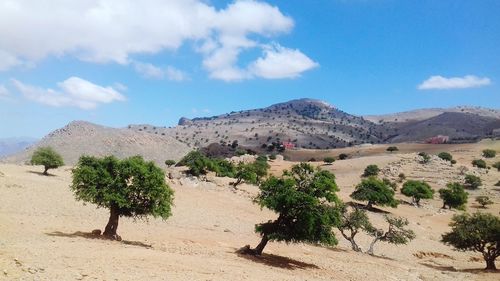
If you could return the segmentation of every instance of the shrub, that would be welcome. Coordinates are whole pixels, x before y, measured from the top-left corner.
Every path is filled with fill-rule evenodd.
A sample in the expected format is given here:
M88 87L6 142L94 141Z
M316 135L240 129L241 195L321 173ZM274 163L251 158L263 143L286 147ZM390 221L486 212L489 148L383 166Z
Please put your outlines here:
M373 164L371 165L369 165L366 167L362 176L364 177L377 176L380 170L378 166Z
M30 163L33 165L44 165L44 170L43 175L48 175L48 170L57 168L64 165L63 157L55 151L50 147L38 147L34 152L31 159Z
M415 233L411 230L405 228L409 223L406 218L398 217L383 216L388 224L387 232L380 229L373 229L369 234L374 237L367 252L369 254L374 255L374 246L376 242L380 241L389 243L397 245L406 244L412 240L416 237Z
M453 165L457 163L458 162L454 159L453 159L449 162Z
M165 163L166 166L170 167L176 164L176 161L174 160L166 160Z
M73 171L73 179L71 187L77 200L95 204L99 208L105 208L110 210L110 217L103 234L109 238L118 240L122 239L117 234L118 220L122 216L142 219L149 215L166 219L171 215L171 207L173 199L173 192L166 183L164 172L152 162L146 162L139 156L131 157L123 160L119 160L112 156L101 158L82 156Z
M500 256L500 219L492 214L479 212L471 215L466 213L453 216L451 224L450 225L452 228L451 232L445 233L442 237L442 242L448 244L461 251L473 251L481 253L486 263L486 270L496 270L495 261L498 256Z
M500 171L500 161L499 161L495 163L491 166L497 169L497 171Z
M487 196L480 196L476 197L476 202L480 204L483 207L481 208L486 208L487 205L492 205L493 203L493 201Z
M363 179L360 184L357 185L354 192L349 196L352 198L359 201L367 201L366 208L371 209L373 204L383 206L397 207L398 203L394 197L394 190L382 181L374 177L370 177L367 179Z
M462 210L465 209L465 205L468 199L468 193L464 189L463 185L455 182L456 183L447 183L447 187L439 190L440 197L443 201L443 210L448 205L449 209L454 208Z
M487 166L485 161L481 159L476 159L472 161L472 165L475 167L482 168L486 168Z
M400 173L398 176L399 180L399 182L403 182L406 178L406 175L404 173Z
M333 157L326 157L322 160L327 164L330 165L334 162L335 162L335 158Z
M438 154L438 157L446 161L450 161L450 163L453 159L452 155L450 153L446 152L442 152Z
M261 255L264 248L269 241L302 242L308 242L326 245L334 245L338 243L331 229L339 220L338 209L334 206L340 202L336 194L338 188L335 182L335 176L327 171L319 171L309 164L302 163L292 167L291 171L285 171L280 178L272 176L260 185L260 192L255 201L262 207L266 207L278 213L278 219L256 225L256 232L260 233L262 237L261 241L257 247L251 250L249 246L244 247L244 252L252 254Z
M465 186L468 188L473 189L477 189L480 185L481 187L482 183L481 179L477 176L469 174L465 176Z
M432 199L434 196L434 191L430 186L429 184L423 181L409 180L403 184L403 186L401 190L401 193L407 196L412 197L413 202L418 206L420 206L420 200L423 199Z
M338 156L339 158L339 160L344 160L348 158L350 156L348 154L342 153Z
M420 163L425 164L429 162L431 158L430 155L425 152L421 152L418 154L421 158Z
M252 165L250 164L239 163L237 167L236 166L236 171L234 177L236 178L236 182L233 183L233 187L236 189L237 185L238 185L244 181L248 183L254 184L257 183L257 176L254 169Z
M277 159L277 155L275 154L271 154L270 156L269 154L269 159L272 160L276 160Z
M386 150L386 151L391 152L391 153L395 151L399 151L398 147L394 146L389 146Z
M177 164L177 166L186 166L189 168L188 173L194 176L198 176L206 174L208 171L213 170L213 162L207 157L199 151L195 150L190 152L180 160Z
M482 151L482 153L483 157L488 158L494 158L496 155L496 151L491 149L486 149Z

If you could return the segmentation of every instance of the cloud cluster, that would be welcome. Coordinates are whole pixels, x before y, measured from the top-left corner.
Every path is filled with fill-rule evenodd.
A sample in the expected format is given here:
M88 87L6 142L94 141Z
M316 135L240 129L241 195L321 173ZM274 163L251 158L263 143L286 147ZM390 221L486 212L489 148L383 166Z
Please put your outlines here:
M156 66L150 63L146 63L135 61L134 60L133 64L136 71L140 74L146 78L153 79L160 79L158 80L167 79L173 81L183 81L188 79L188 75L182 71L174 67L170 66L163 68Z
M473 75L467 75L463 77L455 77L447 78L439 75L437 76L432 76L423 82L418 86L418 89L423 90L428 90L435 89L439 90L446 89L462 89L479 87L486 86L491 84L491 80L486 77L481 78Z
M40 88L25 84L17 80L13 79L12 82L16 89L27 99L43 104L56 107L71 106L87 110L96 108L101 104L105 104L117 101L123 101L127 99L122 94L112 87L103 87L92 83L78 77L70 77L70 78L57 84L58 90Z
M131 64L133 55L144 54L155 54L165 50L176 50L188 41L196 43L196 49L203 57L203 65L211 77L228 81L259 77L273 79L295 77L318 65L298 50L293 50L282 47L272 50L258 40L269 40L273 37L290 32L294 25L293 20L281 12L278 8L267 3L253 0L237 0L223 9L217 9L204 0L146 0L142 1L128 0L94 0L76 1L56 0L50 1L50 5L45 1L19 0L2 0L0 6L0 70L6 70L17 65L36 62L50 56L74 56L81 60L99 63L115 62L121 64ZM134 65L153 77L161 76L176 80L184 78L175 68L159 71ZM242 52L257 48L262 49L262 57L241 67L240 56Z

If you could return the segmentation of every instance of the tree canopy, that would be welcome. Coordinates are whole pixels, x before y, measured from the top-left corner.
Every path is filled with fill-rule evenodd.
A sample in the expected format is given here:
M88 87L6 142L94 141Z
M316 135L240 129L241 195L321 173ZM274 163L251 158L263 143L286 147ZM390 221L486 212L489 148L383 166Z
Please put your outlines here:
M378 179L374 177L370 177L362 180L356 187L354 192L349 196L352 198L359 201L367 201L367 208L370 209L374 205L384 206L397 207L398 203L394 197L395 191L383 181Z
M404 228L410 223L407 219L402 217L394 217L385 215L387 216L383 216L388 224L388 229L385 231L381 229L374 229L368 233L374 237L367 252L372 255L374 254L374 245L379 241L386 242L392 244L399 245L406 244L412 240L416 237L415 233L412 230Z
M251 253L260 255L268 241L303 242L317 243L325 245L334 245L338 242L331 228L339 222L339 213L335 205L340 202L336 194L338 190L334 175L328 171L318 170L306 163L301 163L292 167L290 171L285 171L281 177L272 176L260 185L260 192L255 201L262 207L275 211L278 215L277 219L256 225L256 231L261 234L262 240L255 249L248 249Z
M131 157L123 160L119 160L112 156L101 158L89 156L82 156L73 171L73 179L71 188L75 195L76 199L96 205L100 208L110 209L110 218L103 234L109 238L118 239L117 233L118 221L121 216L143 219L150 215L167 219L171 214L171 207L173 199L173 190L166 184L164 171L151 162L146 162L139 156Z
M496 155L496 151L492 149L484 149L482 152L483 157L488 158L494 158Z
M440 189L439 192L440 197L443 201L443 210L447 205L450 209L453 208L460 209L464 209L468 199L468 193L464 189L463 185L459 183L456 182L452 183L448 183L446 188Z
M465 180L464 183L467 188L474 189L476 189L483 184L480 177L470 174L469 174L465 176Z
M466 213L453 216L451 224L450 225L452 228L451 232L445 233L442 237L442 242L451 245L459 250L480 252L486 262L486 269L492 270L496 270L495 260L500 254L500 218L491 214L478 212L471 215Z
M380 170L378 166L373 164L371 164L366 167L362 176L365 177L377 176Z
M401 193L407 196L412 197L414 204L415 202L417 206L420 206L420 200L423 199L432 199L434 196L434 191L430 186L429 184L424 181L410 180L408 180L408 181L404 183L402 189L401 188Z
M49 147L38 147L34 152L31 159L30 163L33 165L40 165L44 166L44 170L43 175L48 175L48 170L57 168L64 165L64 162L62 156L56 152L53 148Z
M452 155L450 153L446 152L442 152L438 154L438 157L446 161L450 161L450 163L453 159Z

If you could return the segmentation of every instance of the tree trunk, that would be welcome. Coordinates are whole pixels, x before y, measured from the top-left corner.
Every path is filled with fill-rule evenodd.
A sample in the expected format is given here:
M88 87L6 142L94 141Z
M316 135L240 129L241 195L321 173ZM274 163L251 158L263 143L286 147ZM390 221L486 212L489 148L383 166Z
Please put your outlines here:
M371 242L368 250L367 253L371 255L374 255L374 246L375 244L379 239L378 235L376 238L375 236L375 239Z
M237 185L239 185L242 181L241 177L240 179L239 177L236 182L233 183L233 188L236 189L237 189Z
M45 166L44 169L43 175L46 175L47 177L48 173L49 168Z
M486 262L486 268L484 269L489 270L496 270L495 259L496 258L485 258Z
M351 231L351 233L350 237L345 234L343 230L340 230L341 233L343 237L351 243L351 249L357 252L361 252L362 251L360 247L357 244L354 239L354 236L357 234Z
M264 234L261 241L257 246L257 247L253 249L253 250L256 255L261 255L263 251L263 250L267 244L269 240L266 234Z
M367 206L366 204L366 209L370 210L371 209L373 208L373 202L372 201L368 201Z
M110 215L109 220L105 228L103 235L108 237L111 238L116 239L117 237L117 231L119 219L119 211L117 206L111 206L110 211Z
M418 207L420 207L420 199L414 198L416 199L414 199L417 206Z
M443 202L443 204L442 209L446 209L446 203Z

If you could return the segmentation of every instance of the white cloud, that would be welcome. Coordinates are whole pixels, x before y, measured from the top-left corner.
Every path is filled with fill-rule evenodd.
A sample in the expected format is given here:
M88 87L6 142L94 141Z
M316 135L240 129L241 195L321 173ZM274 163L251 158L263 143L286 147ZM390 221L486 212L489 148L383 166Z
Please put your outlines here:
M266 48L264 52L264 56L258 59L250 66L250 70L253 75L264 78L269 79L294 78L300 76L301 73L319 66L319 64L313 61L301 52L298 50L294 50L282 47L278 45L274 45Z
M2 0L0 6L0 70L6 70L18 65L34 63L50 56L73 56L85 61L100 63L113 62L126 65L132 62L131 56L141 54L152 55L166 50L175 51L189 40L199 45L196 49L203 57L203 65L213 79L239 80L253 77L238 66L240 54L244 51L261 46L259 42L292 31L294 24L293 20L284 14L276 7L264 2L252 0L237 0L223 9L217 9L206 0L146 0L142 1L128 0L94 0L78 1L52 0L50 6L44 1L20 0ZM165 77L174 80L180 80L179 71L163 70ZM153 78L159 75L154 68L142 69Z
M172 81L183 81L188 79L188 76L182 71L176 68L171 66L167 66L166 68L161 68L150 63L144 63L136 61L133 62L135 70L143 76L147 78L154 79L158 79L160 80L165 78Z
M76 77L70 77L70 78L57 84L59 90L45 89L28 85L14 79L12 81L17 90L22 93L25 98L43 104L56 107L72 106L87 110L91 109L95 109L98 105L110 103L116 101L123 101L127 99L124 96L112 87L103 87L92 83L86 80Z
M459 89L472 88L486 86L491 84L491 80L486 77L481 78L473 75L467 75L463 77L455 77L447 78L439 75L437 76L432 76L423 82L418 86L418 89L423 90L439 89L437 90L446 89Z

